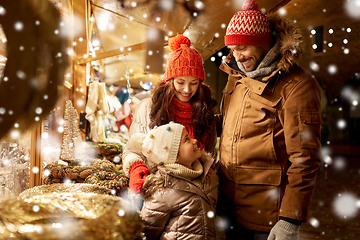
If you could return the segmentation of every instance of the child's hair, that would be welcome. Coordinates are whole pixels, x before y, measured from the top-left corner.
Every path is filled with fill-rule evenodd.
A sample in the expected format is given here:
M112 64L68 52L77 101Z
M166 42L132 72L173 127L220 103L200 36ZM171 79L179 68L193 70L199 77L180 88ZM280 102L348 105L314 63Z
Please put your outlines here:
M198 141L201 141L209 128L212 126L214 118L214 108L217 104L216 100L212 98L211 93L210 87L200 82L198 90L194 96L190 99L189 104L191 105L193 114L194 136ZM173 105L172 101L175 96L174 80L172 79L164 83L164 82L158 83L155 87L152 98L152 105L150 113L150 122L149 127L152 128L155 126L160 126L169 122L170 121L174 121L175 119L174 107L169 107Z

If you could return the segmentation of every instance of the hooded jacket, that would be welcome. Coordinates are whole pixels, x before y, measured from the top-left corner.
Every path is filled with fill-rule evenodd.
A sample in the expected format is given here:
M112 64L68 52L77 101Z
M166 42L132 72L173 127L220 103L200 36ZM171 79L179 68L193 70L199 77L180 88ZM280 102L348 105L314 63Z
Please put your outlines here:
M150 174L147 178L143 186L144 194L144 203L141 212L141 216L145 222L145 227L144 231L147 239L167 239L172 240L177 239L200 240L198 239L209 240L216 238L215 225L216 205L218 194L219 181L215 171L211 168L213 161L211 155L203 152L200 161L203 167L203 172L200 178L202 187L189 180L175 174L170 171L164 166L158 166L158 171L154 174Z
M281 42L279 61L275 70L269 75L260 79L254 79L247 77L238 67L231 52L219 68L229 74L228 81L223 91L222 107L222 131L220 143L220 196L230 199L236 221L241 225L252 230L269 232L281 216L305 222L316 175L320 160L320 86L314 78L297 64L297 60L302 50L300 46L302 37L298 29L285 20L281 19L276 15L269 15L270 27L277 33L277 41Z

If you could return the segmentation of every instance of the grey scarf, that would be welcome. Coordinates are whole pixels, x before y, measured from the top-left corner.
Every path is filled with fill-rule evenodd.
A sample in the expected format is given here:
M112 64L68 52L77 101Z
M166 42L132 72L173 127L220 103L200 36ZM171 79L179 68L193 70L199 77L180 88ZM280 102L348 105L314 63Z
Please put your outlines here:
M275 45L269 51L255 70L251 71L250 72L246 71L241 62L237 62L237 64L241 71L245 73L247 77L254 78L262 78L269 75L275 70L277 65L279 61L278 57L280 54L280 48L281 46L280 41L277 41Z

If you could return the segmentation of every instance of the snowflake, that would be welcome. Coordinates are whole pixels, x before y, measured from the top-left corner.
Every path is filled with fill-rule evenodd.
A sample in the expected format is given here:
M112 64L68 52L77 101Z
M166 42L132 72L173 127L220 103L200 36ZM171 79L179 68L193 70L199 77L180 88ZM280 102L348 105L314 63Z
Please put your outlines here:
M336 215L342 218L351 218L355 216L357 212L358 208L357 204L358 200L357 199L353 194L349 193L344 193L346 194L339 194L339 195L334 201L333 205L333 209Z
M213 218L215 215L213 211L208 211L207 214L208 219L209 218Z
M121 209L121 210L118 211L118 215L121 217L123 217L125 215L125 211Z

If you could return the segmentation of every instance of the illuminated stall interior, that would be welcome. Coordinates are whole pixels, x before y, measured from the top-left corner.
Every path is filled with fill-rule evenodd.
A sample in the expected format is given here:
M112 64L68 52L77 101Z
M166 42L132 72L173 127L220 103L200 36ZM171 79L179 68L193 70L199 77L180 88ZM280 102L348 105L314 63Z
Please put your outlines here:
M23 179L23 187L19 188L16 180L11 184L3 179L5 186L18 194L27 188L44 184L48 179L49 169L44 168L51 162L60 160L67 161L78 159L81 164L86 165L79 155L89 151L84 150L92 142L123 147L128 138L127 130L131 122L131 114L140 100L149 96L151 87L158 82L165 68L167 55L170 51L167 45L168 38L180 34L185 34L192 40L192 44L201 54L205 60L223 47L223 39L226 25L235 9L240 9L240 3L230 1L220 10L212 0L202 1L107 1L100 0L82 1L54 0L50 1L60 13L59 19L52 19L40 10L34 10L33 19L29 18L23 21L33 21L41 27L42 22L35 20L37 16L45 15L40 19L58 21L58 25L54 32L47 28L43 34L56 35L62 42L63 52L56 53L58 59L64 59L64 64L59 67L62 75L61 83L57 87L57 100L53 107L46 113L38 108L42 113L29 127L14 141L4 142L2 146L4 158L8 154L7 160L16 159L26 165L10 165L27 173L26 178L14 176L14 179ZM7 64L7 53L6 48L8 43L7 34L2 31L1 54L2 75ZM259 1L259 4L269 11L277 10L283 1ZM221 23L217 20L215 25L211 24L215 19L221 19ZM6 134L11 138L10 129ZM9 168L6 172L14 172ZM76 114L69 113L76 110ZM15 118L13 124L17 123Z

